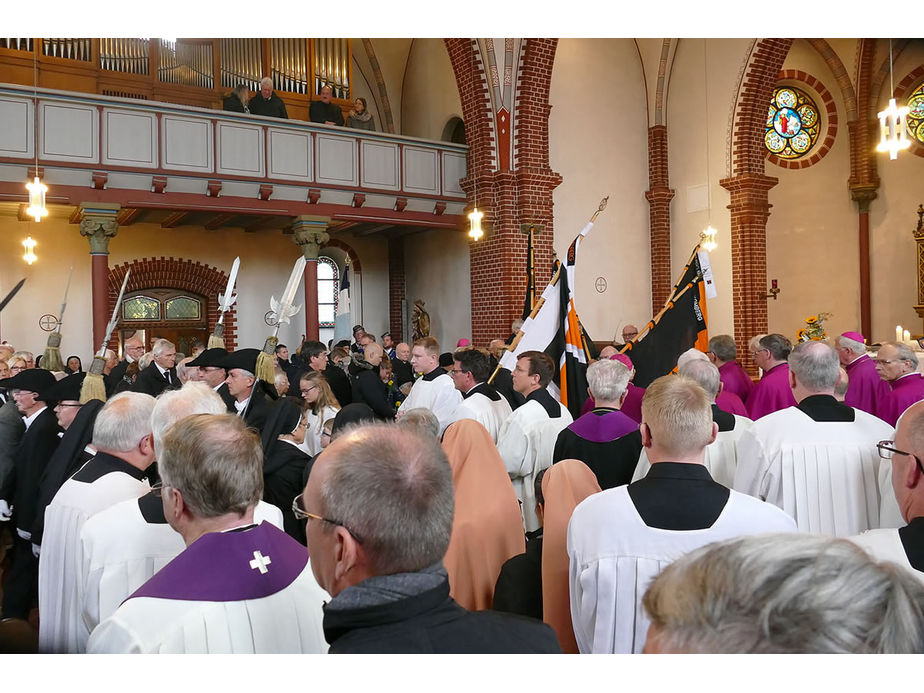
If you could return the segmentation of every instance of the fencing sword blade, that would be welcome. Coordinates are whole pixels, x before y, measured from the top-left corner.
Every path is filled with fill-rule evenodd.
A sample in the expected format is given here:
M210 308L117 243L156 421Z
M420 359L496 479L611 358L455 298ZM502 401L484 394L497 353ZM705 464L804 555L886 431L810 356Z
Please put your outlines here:
M0 303L0 312L7 305L23 286L26 280L25 277L19 281Z

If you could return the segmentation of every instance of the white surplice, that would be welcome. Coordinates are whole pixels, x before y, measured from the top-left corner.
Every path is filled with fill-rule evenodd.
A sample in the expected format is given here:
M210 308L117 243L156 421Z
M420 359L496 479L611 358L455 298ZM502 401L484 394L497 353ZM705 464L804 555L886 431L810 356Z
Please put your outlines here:
M569 410L559 403L561 415L551 419L541 403L529 399L509 416L498 434L497 448L502 457L521 506L526 532L534 531L541 526L536 513L535 479L539 472L551 466L555 446L559 433L574 421Z
M512 413L511 407L505 398L501 395L497 401L493 401L482 393L475 393L470 395L459 404L453 417L453 422L463 419L472 419L482 424L490 434L496 445L498 441L498 435L504 423Z
M751 429L753 422L745 417L734 415L735 421L735 426L732 430L718 432L716 440L705 448L705 456L704 465L714 480L719 483L730 488L733 486L737 465L737 444L744 432ZM639 456L639 461L635 472L632 478L632 482L644 478L651 466L647 456L647 452L644 447Z
M744 535L772 532L791 532L796 530L794 521L776 507L731 490L729 499L715 523L707 529L676 531L648 527L638 513L628 493L628 486L621 486L591 495L575 508L568 527L567 546L570 562L570 590L572 619L576 640L581 653L640 653L645 643L649 622L640 602L650 583L665 567L684 554L709 543Z
M891 460L879 459L878 483L880 494L880 505L879 528L896 528L904 526L905 522L898 505L891 479L892 464ZM894 433L887 438L894 439Z
M78 481L72 477L63 484L45 511L45 526L39 568L39 607L40 611L39 650L45 653L79 653L85 651L86 633L82 627L81 606L85 587L81 570L83 558L79 535L86 521L114 504L146 494L150 489L149 484L126 473L116 471L107 473L90 483Z
M892 437L893 428L880 419L857 409L854 422L817 422L795 406L761 417L741 438L738 447L738 464L734 488L778 506L795 519L800 531L823 535L845 537L878 527L880 522L879 459L876 442Z
M398 416L403 412L416 408L427 408L438 418L441 436L447 426L454 421L454 415L457 408L462 401L461 393L456 389L451 377L445 372L431 380L427 380L425 376L418 378L412 387L409 394L399 409Z
M861 547L875 560L881 562L893 562L907 569L919 580L924 581L924 573L915 569L910 563L896 528L887 528L868 531L856 536L847 537L848 539Z
M81 623L84 641L100 622L113 614L122 602L185 549L183 538L167 523L148 523L140 512L137 499L120 503L98 514L86 522L80 534L83 562L81 571L85 585L81 607ZM254 510L254 523L267 521L279 528L283 528L282 510L261 500Z

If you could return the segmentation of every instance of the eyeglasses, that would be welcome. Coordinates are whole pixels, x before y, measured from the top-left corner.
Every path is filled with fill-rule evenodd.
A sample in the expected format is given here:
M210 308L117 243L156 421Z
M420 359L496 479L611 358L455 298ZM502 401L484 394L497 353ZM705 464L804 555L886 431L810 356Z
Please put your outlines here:
M923 474L924 474L924 468L920 459L915 455L911 453L899 450L893 447L895 441L891 440L885 440L877 442L877 447L879 455L882 459L892 459L893 455L900 455L912 457Z
M163 497L163 493L165 488L170 488L169 486L164 484L163 481L160 481L151 486L150 492L155 496L160 498Z
M467 372L461 369L453 369L449 371L450 375L454 375Z
M83 406L82 404L78 403L70 403L58 402L55 408L62 407L79 407Z
M21 371L26 369L26 367L24 366L11 366L9 367L11 371Z
M302 495L300 494L293 499L291 510L297 519L314 520L325 522L331 525L343 527L358 543L363 544L362 538L354 532L342 522L324 517L304 510L302 502Z
M884 359L878 359L878 358L873 361L878 365L887 365L898 362L908 360L906 359L894 359L890 360Z
M318 387L317 384L306 389L301 389L300 392L303 396L307 395Z

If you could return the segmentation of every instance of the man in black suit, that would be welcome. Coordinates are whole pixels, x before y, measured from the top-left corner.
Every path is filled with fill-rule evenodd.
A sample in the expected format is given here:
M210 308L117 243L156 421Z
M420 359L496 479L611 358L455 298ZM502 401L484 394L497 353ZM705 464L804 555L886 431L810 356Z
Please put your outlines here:
M148 394L155 397L167 389L178 389L181 385L175 369L176 350L174 344L165 339L159 339L154 342L152 349L153 359L150 365L139 373L131 390Z
M130 364L138 361L143 355L145 351L144 341L136 333L125 341L123 347L124 358L113 367L106 378L106 387L107 395L111 395L115 392L127 389L128 385L126 382L125 387L121 387L127 369Z
M236 399L230 394L226 380L228 375L224 365L229 353L223 348L212 348L204 351L195 359L188 364L189 367L197 367L200 375L199 380L206 383L210 387L221 397L230 413L237 413L234 403Z
M2 609L4 618L27 618L37 598L38 580L37 550L33 550L31 535L37 509L40 481L49 459L57 447L59 427L53 408L55 403L37 399L40 392L47 391L56 381L51 372L34 368L21 371L14 377L0 381L0 386L12 391L15 403L24 420L26 429L15 455L13 469L0 488L0 521L13 520L16 532L10 570L4 586Z
M274 386L256 378L255 374L257 358L261 350L253 348L239 350L227 355L223 362L228 375L226 381L229 393L235 398L234 407L236 413L251 427L262 433L273 403L278 397Z
M301 354L308 367L300 372L296 381L300 380L302 374L309 369L323 373L329 385L341 408L353 402L351 381L341 368L329 362L327 353L323 344L318 341L308 340L302 344Z

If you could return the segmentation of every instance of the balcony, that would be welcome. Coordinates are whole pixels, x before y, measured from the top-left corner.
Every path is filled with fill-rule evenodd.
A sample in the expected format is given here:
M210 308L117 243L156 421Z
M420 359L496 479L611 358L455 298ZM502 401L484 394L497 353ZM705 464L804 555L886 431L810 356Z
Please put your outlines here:
M24 184L33 175L36 159L44 182L49 186L48 205L78 206L84 203L119 203L121 224L149 220L166 227L190 224L212 229L228 227L285 229L299 215L330 217L330 231L349 229L356 234L398 233L426 228L461 228L466 200L458 181L466 175L466 146L415 138L157 102L0 84L0 203L21 203L20 218L24 218L27 196Z

